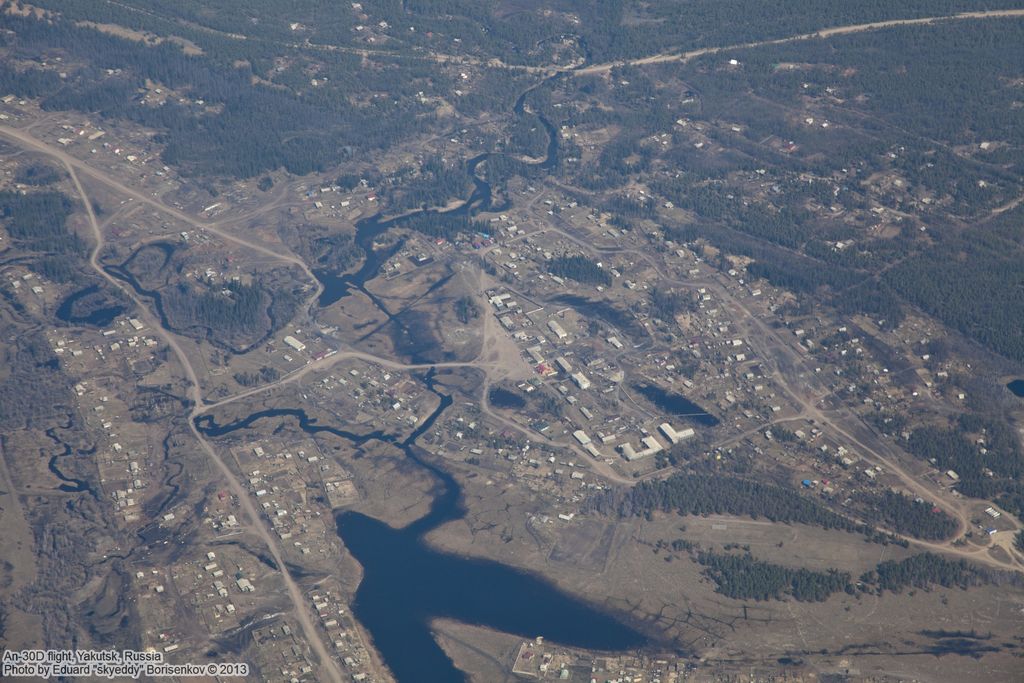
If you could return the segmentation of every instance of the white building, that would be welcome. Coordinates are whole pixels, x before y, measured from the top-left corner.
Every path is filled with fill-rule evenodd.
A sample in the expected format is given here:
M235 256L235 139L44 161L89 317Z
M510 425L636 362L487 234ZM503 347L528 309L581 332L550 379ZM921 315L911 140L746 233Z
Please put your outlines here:
M638 451L628 442L619 446L619 450L627 461L634 461L662 451L664 447L652 436L647 436L640 441L644 447L642 450Z
M556 320L550 320L547 324L548 328L556 335L559 340L565 339L569 335Z
M695 434L695 430L691 428L687 428L677 431L669 423L664 423L659 426L659 430L672 444L676 444L683 440L693 437Z
M285 336L283 340L285 344L294 349L295 351L300 352L306 348L305 344L300 341L294 337L290 336Z
M585 446L591 443L591 438L582 430L577 430L573 432L573 436L581 445Z
M591 384L590 380L581 372L576 372L569 375L572 379L581 390L585 390L589 388Z

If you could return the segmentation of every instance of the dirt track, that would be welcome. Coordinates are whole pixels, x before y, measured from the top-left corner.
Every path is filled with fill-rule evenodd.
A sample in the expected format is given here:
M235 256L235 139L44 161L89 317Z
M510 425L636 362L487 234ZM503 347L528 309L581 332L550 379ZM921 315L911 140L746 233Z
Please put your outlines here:
M614 68L624 66L638 66L674 62L685 62L697 57L728 51L778 45L884 29L899 26L930 24L948 21L999 18L1024 18L1024 9L971 12L966 12L953 15L896 20L849 25L822 29L818 31L781 38L715 47L704 48L678 53L664 53L636 59L611 62L584 67L570 72L576 75L590 75L609 71Z
M54 157L64 165L85 209L95 242L88 263L97 273L132 299L141 311L140 315L168 345L177 358L190 383L189 394L194 406L202 406L202 390L192 364L173 333L161 326L161 322L146 307L133 291L105 272L98 262L98 255L105 242L101 227L95 215L92 203L77 175L76 168L86 169L89 175L130 196L146 202L191 224L199 226L194 220L180 212L155 201L75 159L19 131L0 126L0 133L29 148ZM312 616L310 604L290 574L280 549L263 522L248 492L223 460L195 427L194 421L190 418L189 423L194 436L203 451L210 459L240 503L245 514L243 521L248 529L263 541L277 565L293 606L293 615L299 623L305 637L321 664L321 671L327 679L339 683L343 680L340 669L321 639ZM278 256L271 251L229 236L213 229L217 234L265 253ZM299 262L293 257L278 257L289 262Z

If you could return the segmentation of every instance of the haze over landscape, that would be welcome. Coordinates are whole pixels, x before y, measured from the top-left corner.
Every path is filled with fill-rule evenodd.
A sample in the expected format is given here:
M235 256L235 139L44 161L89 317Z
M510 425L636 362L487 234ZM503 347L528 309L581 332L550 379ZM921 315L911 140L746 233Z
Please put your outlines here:
M1019 0L784 0L577 0L397 1L0 0L0 664L4 680L503 681L657 682L708 681L1019 681L1024 675L1024 10Z

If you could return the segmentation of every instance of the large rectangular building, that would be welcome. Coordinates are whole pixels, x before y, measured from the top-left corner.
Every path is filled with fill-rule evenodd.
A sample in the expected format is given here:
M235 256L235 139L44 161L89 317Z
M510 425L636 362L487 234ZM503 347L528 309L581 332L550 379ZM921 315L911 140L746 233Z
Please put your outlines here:
M584 390L588 389L591 385L590 380L581 372L574 372L570 376L579 389Z
M294 349L295 351L300 352L306 348L305 344L300 341L294 337L290 336L285 336L283 340L285 344Z
M685 439L693 437L695 434L695 430L691 428L687 428L677 431L669 423L662 423L658 428L661 433L674 445Z
M569 335L556 320L549 320L547 325L551 332L554 333L559 340L565 339Z
M581 445L585 446L591 443L590 437L582 430L577 430L573 432L573 436Z
M644 450L636 451L632 444L627 442L620 445L619 449L623 456L628 461L634 461L662 451L664 447L652 436L647 436L640 439Z

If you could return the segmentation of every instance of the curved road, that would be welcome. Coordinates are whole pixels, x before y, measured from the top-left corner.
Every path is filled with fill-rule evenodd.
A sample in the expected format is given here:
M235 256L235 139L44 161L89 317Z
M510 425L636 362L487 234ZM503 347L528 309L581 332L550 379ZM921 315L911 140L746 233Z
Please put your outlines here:
M951 21L1024 17L1024 9L965 11L956 14L904 19L897 19L824 28L817 31L785 37L723 46L706 47L682 52L667 52L639 58L620 60L587 66L544 65L538 66L507 63L497 58L483 59L467 55L453 55L415 48L410 52L402 52L351 46L306 42L301 43L280 41L227 32L191 22L184 22L191 28L239 41L248 40L290 49L346 53L368 58L414 59L442 64L465 64L483 68L496 68L545 75L560 73L579 75L590 75L604 73L623 66L640 66L676 62L685 62L697 57L735 50L763 47L879 30L898 26L927 25ZM177 21L173 18L108 0L110 4L170 21Z
M312 363L277 382L205 405L199 380L187 355L171 333L165 330L136 296L103 271L97 260L104 243L101 227L76 171L95 179L124 195L149 205L183 222L233 243L299 268L316 287L308 303L315 301L322 287L306 263L292 254L238 237L222 229L223 221L204 222L126 185L63 151L41 142L24 131L8 126L0 126L0 134L22 146L55 158L65 166L86 210L96 244L90 255L90 266L135 302L153 329L157 330L179 360L190 384L189 394L193 403L192 418L210 409L298 380L310 372L350 358L358 358L397 369L412 370L433 367L459 367L488 365L482 361L429 365L407 365L355 351L344 352ZM544 73L561 72L582 75L604 73L620 66L684 62L700 56L732 50L784 44L908 25L924 25L945 21L1024 17L1024 9L1011 9L846 25L783 38L657 55L578 68L554 67L519 67L501 64L495 65ZM296 614L306 636L331 679L341 681L341 673L318 634L300 590L288 572L279 549L260 518L245 489L190 420L191 429L201 447L225 478L249 517L250 526L265 543L278 563ZM864 443L865 432L857 424L859 435L843 429L812 400L790 386L782 371L774 373L782 389L805 415L810 415L896 474L907 487L952 513L963 531L968 525L965 513L910 476L894 462L891 447L873 438L871 447ZM707 282L725 302L743 312L766 341L770 341L786 358L791 367L803 367L803 361L748 309L717 283ZM483 411L502 424L536 438L532 431L492 411L484 395L481 404ZM977 554L945 544L914 542L978 559ZM602 475L625 484L634 483L606 467L598 467ZM767 360L772 359L766 348L754 348ZM1007 567L984 554L983 560L1003 568ZM681 286L693 287L695 283L668 280ZM460 57L440 56L440 60L460 61ZM842 418L849 419L845 411L834 411ZM647 254L640 254L660 272ZM581 244L574 236L559 230L562 234ZM231 222L245 219L244 215L233 218Z
M78 177L76 169L85 167L91 175L119 190L168 212L181 217L192 225L196 223L182 214L162 205L86 166L81 162L22 133L12 135L9 128L0 126L0 133L12 138L23 145L54 157L64 165L85 209L95 243L89 258L89 264L100 276L125 293L137 306L146 322L160 335L175 355L186 374L190 385L189 394L194 406L202 406L202 393L196 373L188 357L172 333L165 329L133 291L105 272L97 260L105 241L91 202ZM316 628L311 607L287 568L282 552L264 524L247 491L224 461L196 428L194 421L189 419L190 428L200 447L213 463L237 498L245 514L245 525L263 541L277 565L293 607L293 614L299 623L305 637L321 664L321 671L329 680L339 683L343 680L342 673L335 660L328 651ZM246 246L252 246L242 240L230 239ZM292 257L279 257L285 261L298 261ZM278 256L269 250L257 248L265 253Z
M906 488L948 513L958 524L957 538L970 528L969 514L960 506L946 499L908 473L898 463L900 455L893 446L879 439L858 417L845 408L838 408L827 412L818 406L821 397L829 393L820 387L808 386L817 383L816 374L800 353L796 352L770 327L715 279L693 280L677 280L668 275L649 253L632 248L598 247L567 231L553 226L543 230L557 233L591 254L627 253L643 260L657 272L661 282L685 288L705 287L713 291L723 304L733 310L733 319L747 323L746 336L751 347L772 371L771 375L787 398L800 409L799 416L784 419L810 418L857 449L862 457L872 463L882 465L888 472L897 476ZM1015 553L1007 551L1014 563L1009 565L990 556L987 547L962 547L953 545L952 541L944 543L923 541L879 527L879 531L891 533L913 544L971 559L1004 570L1023 571ZM804 384L798 389L789 377L792 373L802 377ZM1004 510L1004 515L1019 529L1020 522ZM844 420L843 427L837 422Z

